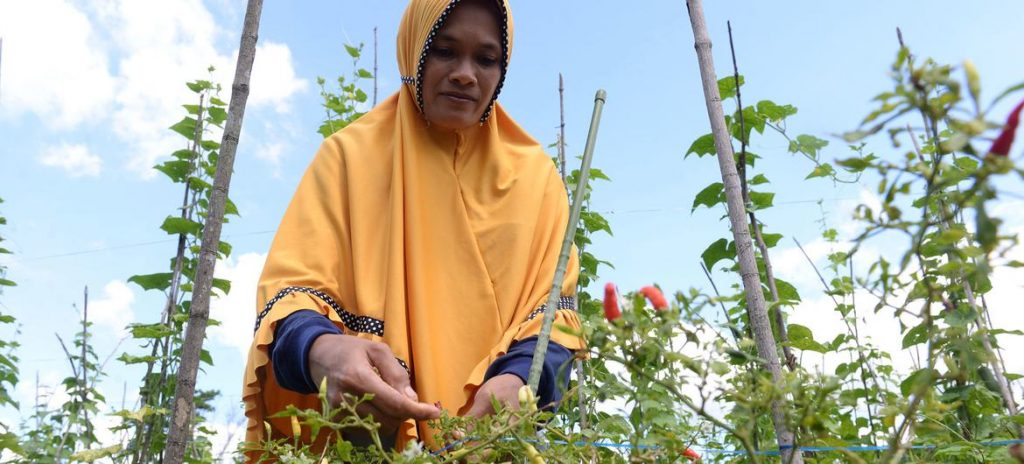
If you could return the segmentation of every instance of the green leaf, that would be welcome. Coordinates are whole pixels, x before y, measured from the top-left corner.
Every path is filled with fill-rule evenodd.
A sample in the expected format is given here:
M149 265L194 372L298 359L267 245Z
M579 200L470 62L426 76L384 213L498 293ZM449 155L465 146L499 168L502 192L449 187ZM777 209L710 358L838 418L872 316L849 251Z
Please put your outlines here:
M997 230L1001 220L989 217L984 202L978 202L975 217L976 222L975 235L977 242L986 253L991 253L998 244Z
M225 109L218 107L209 107L208 112L210 121L215 125L219 126L228 118L227 112Z
M359 69L356 73L357 77L364 78L368 79L373 78L373 74L368 71L364 69Z
M783 236L782 234L768 233L762 233L762 239L764 240L766 247L771 248L776 246Z
M193 117L186 117L177 123L169 127L172 130L189 140L192 140L195 135L196 121Z
M213 361L212 356L208 350L206 349L202 349L200 355L200 361L207 364L208 365L212 366L214 365Z
M805 179L809 179L819 177L830 177L834 175L835 171L833 167L828 163L822 163L814 168L811 173L806 176Z
M684 159L692 153L702 157L706 155L712 155L716 154L716 151L713 134L709 133L698 137L691 145L684 156Z
M900 389L904 397L909 397L914 390L923 383L934 381L934 377L938 377L939 373L933 369L922 368L912 373L900 383Z
M348 54L353 58L358 58L360 55L360 48L354 47L347 44L344 45L344 46Z
M170 235L184 234L198 237L203 225L199 223L189 219L178 217L168 216L160 228Z
M739 86L736 85L736 79L732 76L728 76L718 80L717 84L720 95L720 99L723 100L734 97L737 93L737 87L744 85L744 76L739 74Z
M240 216L239 210L234 202L229 198L225 201L225 216L229 215Z
M696 210L698 206L704 205L710 208L725 201L725 197L723 189L723 184L720 182L715 182L706 187L696 195L692 206L691 213L692 213Z
M775 280L776 287L780 301L785 302L799 302L801 298L795 287L791 284L783 280L776 277Z
M812 157L816 158L819 151L828 145L828 141L806 134L801 134L796 137L797 152L798 151ZM790 146L792 152L792 145L791 147Z
M729 260L733 260L735 255L734 248L731 252L729 245L730 242L727 239L723 238L714 242L705 249L701 256L705 267L710 271L716 263L724 259Z
M180 160L170 160L153 167L157 170L163 173L175 183L183 183L190 173L191 165L188 161Z
M186 105L182 105L186 110L189 114L196 115L198 115L200 111L200 105L184 104Z
M17 286L17 284L13 281L7 279L1 278L0 279L0 286L6 286L10 287Z
M762 210L771 207L773 203L773 199L776 194L769 192L758 192L750 191L749 194L751 202L756 210Z
M230 292L231 284L230 280L217 278L212 278L212 287L218 289L226 295Z
M797 113L797 108L790 105L778 105L771 101L764 100L757 103L756 106L757 111L766 117L770 121L777 123L789 116L791 116Z
M813 351L821 353L827 352L828 348L813 339L813 334L808 327L797 324L788 324L787 331L789 337L790 345L795 348L807 351Z
M763 184L768 183L770 182L765 175L761 174L757 174L754 178L749 181L748 180L748 185L759 185Z
M135 275L130 277L127 281L135 283L145 290L158 290L165 291L170 285L173 274L168 272L166 273L159 273L144 275Z
M860 172L870 166L870 164L876 157L870 154L864 157L855 157L837 161L837 164L843 167L848 171L853 173Z
M602 170L595 168L591 168L589 174L589 179L592 180L599 179L609 181L611 181L610 177L607 176Z
M157 323L153 324L130 324L129 327L134 338L151 338L149 339L163 338L177 333L175 329L161 323Z
M220 106L227 106L227 103L216 97L211 97L209 102L213 105Z
M218 245L218 250L220 254L224 257L230 256L232 249L232 245L229 243L224 241L220 241Z
M928 339L928 329L926 325L922 323L922 324L914 327L905 333L902 342L902 347L905 349L918 344L926 342Z
M135 364L146 364L157 361L160 358L156 356L139 356L131 355L127 353L121 353L123 354L116 359L128 365Z
M178 150L172 153L172 157L176 158L180 160L189 161L193 160L196 156L196 154L193 150L183 149L182 150Z
M69 456L70 461L76 461L92 463L98 460L112 456L118 453L122 450L122 445L119 443L104 448L94 449L89 449L76 452Z

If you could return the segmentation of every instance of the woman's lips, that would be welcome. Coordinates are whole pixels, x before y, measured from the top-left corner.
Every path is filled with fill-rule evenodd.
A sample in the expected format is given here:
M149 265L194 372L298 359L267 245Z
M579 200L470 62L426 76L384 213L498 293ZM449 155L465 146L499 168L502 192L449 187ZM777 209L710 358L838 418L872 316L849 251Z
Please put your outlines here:
M441 93L442 96L451 101L459 103L474 103L476 100L468 95L456 93Z

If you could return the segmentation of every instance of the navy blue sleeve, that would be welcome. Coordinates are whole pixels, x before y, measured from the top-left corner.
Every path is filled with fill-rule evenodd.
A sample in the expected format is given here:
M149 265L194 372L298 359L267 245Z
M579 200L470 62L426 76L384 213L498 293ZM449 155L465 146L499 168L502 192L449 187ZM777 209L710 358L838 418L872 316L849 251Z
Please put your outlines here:
M559 402L564 391L568 388L570 371L568 364L572 357L572 352L566 348L550 340L544 362L538 389L539 405L544 406ZM520 378L524 383L528 382L529 372L538 338L534 336L513 343L506 354L500 357L490 365L485 375L485 381L498 375L505 374L513 374Z
M288 315L275 326L275 336L270 348L275 378L278 384L283 388L303 394L318 393L319 386L312 380L308 365L308 353L315 339L321 335L343 333L329 319L320 313L312 310L301 310Z

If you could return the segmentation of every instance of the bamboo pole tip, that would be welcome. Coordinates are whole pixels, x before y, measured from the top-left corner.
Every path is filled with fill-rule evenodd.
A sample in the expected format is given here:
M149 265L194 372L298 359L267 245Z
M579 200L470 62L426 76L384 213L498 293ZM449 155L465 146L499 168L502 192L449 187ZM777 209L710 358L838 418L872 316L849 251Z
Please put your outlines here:
M603 103L606 99L606 92L604 89L600 89L596 91L595 100L599 100Z

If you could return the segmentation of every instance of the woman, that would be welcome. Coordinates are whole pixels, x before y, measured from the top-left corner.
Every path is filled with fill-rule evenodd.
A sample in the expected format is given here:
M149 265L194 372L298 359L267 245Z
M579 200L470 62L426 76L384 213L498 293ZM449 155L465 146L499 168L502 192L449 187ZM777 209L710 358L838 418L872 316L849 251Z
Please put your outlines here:
M292 404L300 408L317 407L316 386L326 377L329 398L337 405L343 393L375 395L360 411L381 421L384 433L397 432L398 448L415 437L436 448L437 442L427 421L439 417L440 407L461 415L482 416L493 412L490 397L515 407L517 390L523 385L554 272L568 213L565 189L553 165L538 143L521 129L497 103L512 45L512 20L504 0L412 0L403 17L397 38L398 60L403 84L396 94L324 142L302 180L277 232L259 284L256 332L249 357L244 386L249 441L290 436L289 421L266 417ZM579 338L555 330L540 387L542 404L558 399L558 386L567 380L556 376L557 367L584 345ZM556 323L578 329L574 298L578 266L574 250L556 314ZM271 437L265 436L263 421L271 422Z

